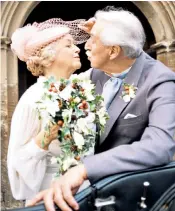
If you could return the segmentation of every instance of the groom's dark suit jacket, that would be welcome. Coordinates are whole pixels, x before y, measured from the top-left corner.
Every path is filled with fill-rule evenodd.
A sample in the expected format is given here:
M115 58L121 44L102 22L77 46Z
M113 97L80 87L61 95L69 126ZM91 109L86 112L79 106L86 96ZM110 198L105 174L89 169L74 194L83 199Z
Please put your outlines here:
M121 172L138 170L155 166L165 164L171 161L175 152L175 142L173 138L175 134L175 73L169 69L159 61L153 59L145 53L143 51L140 56L139 56L127 75L124 82L130 84L134 84L138 89L136 93L136 97L126 104L122 97L123 85L121 86L119 91L114 98L110 106L108 111L110 118L107 123L105 130L100 139L100 142L97 150L97 154L84 158L83 162L87 170L89 180L93 182L106 176ZM109 77L100 70L93 69L91 73L91 79L96 85L96 91L98 94L102 93L103 86ZM136 115L136 117L127 119L123 118L128 114Z

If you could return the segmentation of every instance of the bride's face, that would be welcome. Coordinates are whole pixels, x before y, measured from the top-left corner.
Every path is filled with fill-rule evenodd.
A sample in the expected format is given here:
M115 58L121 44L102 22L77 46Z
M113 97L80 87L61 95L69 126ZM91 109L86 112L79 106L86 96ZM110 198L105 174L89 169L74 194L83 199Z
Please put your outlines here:
M69 34L68 34L63 37L63 38L59 40L57 45L56 48L56 57L55 62L59 68L63 68L68 69L74 71L81 68L81 64L79 56L80 49L74 44L74 41L71 35Z

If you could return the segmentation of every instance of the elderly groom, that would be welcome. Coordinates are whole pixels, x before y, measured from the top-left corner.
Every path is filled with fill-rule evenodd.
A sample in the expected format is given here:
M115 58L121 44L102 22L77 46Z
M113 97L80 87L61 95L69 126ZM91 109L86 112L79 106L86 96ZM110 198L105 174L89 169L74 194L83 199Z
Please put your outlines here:
M171 161L175 152L175 142L173 138L175 131L175 74L160 62L155 60L150 57L142 50L145 40L145 36L143 28L140 22L132 13L122 10L109 10L107 11L97 11L95 16L96 20L94 25L93 20L89 20L85 26L87 31L93 24L91 32L91 37L87 42L85 47L92 67L91 76L92 81L96 84L96 92L104 96L110 118L107 124L105 131L100 140L96 155L87 157L83 160L83 164L72 168L63 176L54 182L51 188L39 193L36 198L31 201L30 205L33 205L42 200L44 200L47 210L54 210L53 201L64 211L69 211L71 207L77 210L78 205L73 196L81 185L85 179L89 179L91 183L106 176L121 172L132 171L148 168L153 166L166 164ZM131 88L131 92L127 91Z

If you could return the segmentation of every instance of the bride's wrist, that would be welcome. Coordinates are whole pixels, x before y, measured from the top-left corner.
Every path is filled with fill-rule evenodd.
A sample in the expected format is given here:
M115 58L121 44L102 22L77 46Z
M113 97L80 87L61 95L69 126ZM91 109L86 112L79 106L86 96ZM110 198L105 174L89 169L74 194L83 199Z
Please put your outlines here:
M34 139L36 144L42 149L47 150L48 150L48 148L50 144L51 141L46 137L45 138L43 134L38 134Z

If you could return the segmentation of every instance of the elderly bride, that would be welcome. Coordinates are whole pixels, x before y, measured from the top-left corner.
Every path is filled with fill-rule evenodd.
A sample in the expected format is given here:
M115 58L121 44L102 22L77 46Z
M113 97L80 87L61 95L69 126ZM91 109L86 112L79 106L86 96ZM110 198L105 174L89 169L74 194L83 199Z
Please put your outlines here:
M18 57L22 61L26 62L28 70L35 76L39 76L37 82L28 89L19 100L12 118L10 138L8 152L8 172L12 193L15 199L20 200L25 200L33 198L38 192L47 188L50 187L53 175L57 170L57 164L51 164L50 159L53 155L56 156L60 153L59 143L57 139L58 125L53 125L50 130L50 134L45 134L44 128L45 124L45 120L39 120L33 105L41 95L43 91L43 87L41 85L44 78L48 78L53 75L57 81L62 78L67 79L81 66L79 55L80 49L74 44L79 44L85 42L88 38L87 34L79 29L78 24L83 20L78 20L65 22L60 19L52 19L41 23L35 23L16 30L12 37L12 42L11 46L13 51ZM43 140L44 136L44 147L42 147L41 141Z

